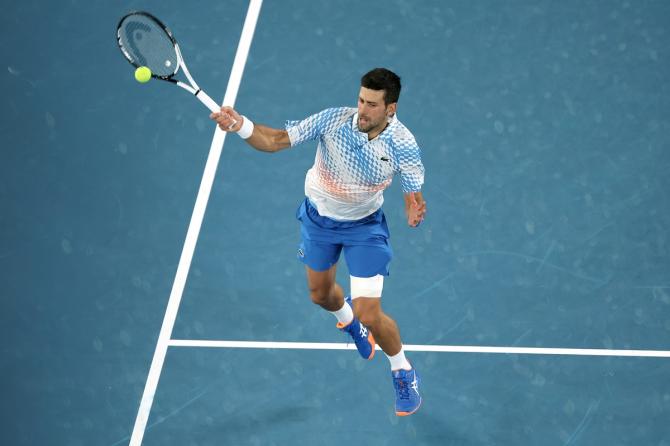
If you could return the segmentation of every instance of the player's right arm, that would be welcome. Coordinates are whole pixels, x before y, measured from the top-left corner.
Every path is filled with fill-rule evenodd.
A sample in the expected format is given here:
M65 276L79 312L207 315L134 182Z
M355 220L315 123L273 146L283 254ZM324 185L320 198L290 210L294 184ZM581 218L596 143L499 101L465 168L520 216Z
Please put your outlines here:
M254 124L254 129L252 135L246 139L246 142L253 147L258 150L266 152L275 152L287 148L291 146L288 134L286 130L273 128L258 124Z
M252 135L244 140L255 149L266 152L275 152L290 147L291 144L287 130L277 129L254 123ZM238 132L243 125L246 118L242 116L231 107L223 106L220 112L211 114L210 118L217 122L220 128L227 132Z

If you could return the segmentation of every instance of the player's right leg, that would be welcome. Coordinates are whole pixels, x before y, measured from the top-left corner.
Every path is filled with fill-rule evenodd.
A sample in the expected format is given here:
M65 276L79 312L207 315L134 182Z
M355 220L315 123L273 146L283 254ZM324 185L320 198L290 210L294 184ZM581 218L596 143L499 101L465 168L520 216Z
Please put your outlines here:
M337 328L349 334L353 339L359 353L364 359L373 359L375 352L375 341L372 334L354 315L350 298L345 298L344 293L340 285L336 283L335 279L336 273L336 265L325 271L316 271L306 265L307 280L310 293L310 297L313 302L328 311L338 319Z
M366 359L371 359L374 355L375 344L372 336L369 332L354 316L350 301L345 301L344 294L341 287L336 283L336 266L342 249L342 245L332 227L336 222L320 216L306 199L297 210L296 217L301 223L301 242L298 251L298 259L306 265L307 281L311 300L315 303L333 314L338 320L337 327L346 332L352 337L361 356Z
M336 311L343 307L345 302L344 297L344 293L340 285L335 282L337 265L333 265L331 268L324 271L317 271L311 268L306 264L305 266L306 270L307 280L310 297L313 303L320 306L326 310L332 312Z

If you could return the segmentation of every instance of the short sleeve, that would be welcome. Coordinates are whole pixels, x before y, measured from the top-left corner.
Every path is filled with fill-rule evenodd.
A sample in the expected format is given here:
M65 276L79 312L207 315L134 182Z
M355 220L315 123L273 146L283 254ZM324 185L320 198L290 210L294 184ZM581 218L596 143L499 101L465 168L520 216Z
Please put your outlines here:
M336 129L342 122L343 118L348 115L349 108L329 108L306 118L300 121L287 121L285 127L288 133L292 147L308 141L315 140L328 133Z

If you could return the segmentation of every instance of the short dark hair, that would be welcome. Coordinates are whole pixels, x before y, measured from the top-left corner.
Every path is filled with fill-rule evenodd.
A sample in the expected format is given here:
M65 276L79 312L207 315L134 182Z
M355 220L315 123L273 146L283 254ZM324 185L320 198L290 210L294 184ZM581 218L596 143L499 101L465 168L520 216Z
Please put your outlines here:
M393 72L385 68L375 68L361 77L361 85L362 87L374 90L383 90L385 104L388 104L398 102L401 89L401 82L400 77Z

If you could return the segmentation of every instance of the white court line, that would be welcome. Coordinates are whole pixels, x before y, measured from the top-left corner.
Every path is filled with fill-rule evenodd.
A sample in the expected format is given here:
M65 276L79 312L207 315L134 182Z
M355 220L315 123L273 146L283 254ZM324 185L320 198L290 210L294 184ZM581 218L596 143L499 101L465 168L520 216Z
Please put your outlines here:
M129 445L135 446L141 445L171 336L199 234L225 139L226 134L217 127L211 144L209 153L188 229L158 340L131 437ZM223 104L233 106L236 98L263 0L251 0L248 9L224 98Z
M433 345L418 345L404 344L402 348L406 351L429 352L473 353L519 354L538 355L604 356L631 357L653 357L670 358L670 351L646 350L585 349L567 348L540 348L518 347L468 346ZM174 339L169 341L169 346L176 347L240 348L255 349L296 349L319 350L352 350L356 348L353 344L337 343L295 342L267 342L245 341L207 340L178 340Z

